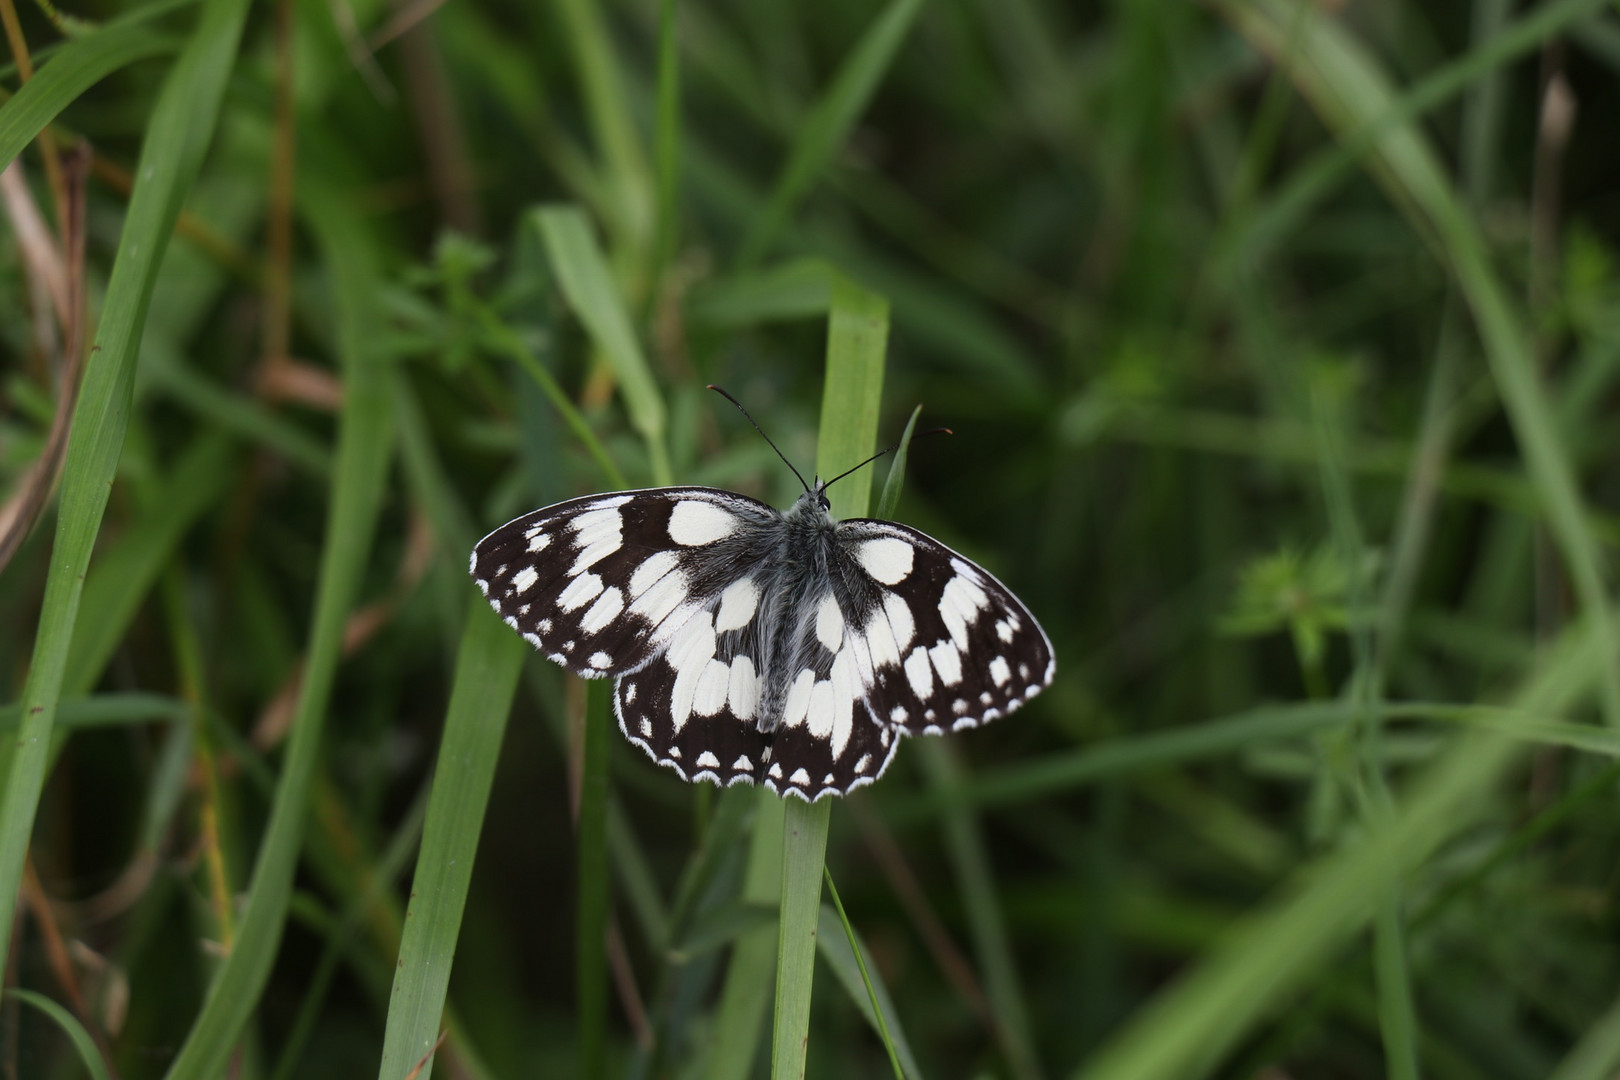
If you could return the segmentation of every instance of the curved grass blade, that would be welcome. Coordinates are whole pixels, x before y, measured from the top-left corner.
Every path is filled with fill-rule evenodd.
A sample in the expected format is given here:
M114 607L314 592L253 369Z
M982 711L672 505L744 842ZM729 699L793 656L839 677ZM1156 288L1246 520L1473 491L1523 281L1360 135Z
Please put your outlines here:
M243 25L246 0L211 0L158 97L142 148L138 174L103 306L102 318L77 401L62 476L57 527L33 656L23 697L25 716L16 740L0 744L0 771L7 779L0 811L0 925L10 926L51 742L51 731L66 672L68 655L93 547L103 517L130 414L138 346L158 268L186 194L195 179L210 140ZM0 945L1 961L9 943Z
M882 519L892 519L897 508L904 483L904 477L911 441L923 407L920 403L913 409L897 445L879 500L875 516Z
M782 882L773 1045L773 1077L795 1080L804 1076L823 866L832 799L810 804L788 797L783 805ZM889 314L887 301L839 276L832 285L826 368L817 463L818 476L835 476L869 456L875 444L881 398ZM870 502L871 472L860 470L829 492L835 518L863 517Z
M129 24L134 20L126 17L62 46L15 95L0 108L0 169L10 164L35 137L70 104L106 76L133 63L176 50L178 43L173 39Z
M577 843L578 864L576 942L576 975L581 1074L586 1080L597 1080L603 1075L606 1045L607 989L607 929L610 905L608 857L606 839L606 808L608 789L608 739L611 734L611 687L604 679L587 682Z
M473 595L469 603L421 845L411 888L411 895L390 1002L379 1074L380 1080L397 1080L421 1062L438 1040L451 967L477 847L502 738L526 650L524 642L501 622L481 596ZM432 1058L428 1056L418 1075L425 1080L431 1074Z
M572 205L545 206L531 212L564 295L619 381L632 424L646 443L655 485L673 483L665 440L667 423L665 404L635 332L617 283L582 211Z
M740 266L754 266L767 251L800 198L808 191L817 176L828 167L848 133L866 108L880 81L888 70L922 6L921 0L892 0L851 51L827 89L800 126L788 158L768 200L753 221L739 252Z
M390 399L378 352L376 298L381 292L369 239L337 193L308 181L299 194L336 292L344 382L337 456L305 670L294 715L293 726L234 946L219 971L168 1076L173 1080L210 1080L219 1075L255 1008L274 961L286 915L318 759L327 703L340 655L345 621L356 599L385 486L393 423Z
M889 1057L896 1080L905 1080L908 1075L917 1079L921 1074L912 1057L908 1046L904 1046L908 1067L902 1068L899 1051L904 1039L891 1036L887 1016L893 1013L893 1005L885 989L880 1001L879 991L881 984L874 984L865 957L865 952L848 917L829 871L824 866L824 879L836 912L823 905L818 942L823 956L834 970L853 1000L860 1004L863 990L866 1007L862 1010L879 1035ZM834 932L834 918L845 934L842 939ZM847 946L847 952L838 946L841 940ZM901 1032L896 1023L895 1033Z
M48 1016L70 1039L79 1058L92 1080L110 1080L106 1066L92 1036L79 1020L67 1008L40 993L14 988L7 991L7 995L36 1009Z

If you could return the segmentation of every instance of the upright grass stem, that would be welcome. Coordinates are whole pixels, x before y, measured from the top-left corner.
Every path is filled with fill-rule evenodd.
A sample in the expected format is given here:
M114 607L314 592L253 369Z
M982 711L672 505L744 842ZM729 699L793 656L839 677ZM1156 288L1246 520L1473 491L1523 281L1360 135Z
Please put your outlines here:
M773 1078L795 1080L804 1077L824 855L833 799L824 799L812 804L788 796L783 805L782 880L773 1053ZM876 443L888 329L888 302L840 276L833 280L829 313L827 355L817 465L818 476L835 476L871 455ZM832 513L838 519L865 515L870 498L871 474L862 470L831 490Z

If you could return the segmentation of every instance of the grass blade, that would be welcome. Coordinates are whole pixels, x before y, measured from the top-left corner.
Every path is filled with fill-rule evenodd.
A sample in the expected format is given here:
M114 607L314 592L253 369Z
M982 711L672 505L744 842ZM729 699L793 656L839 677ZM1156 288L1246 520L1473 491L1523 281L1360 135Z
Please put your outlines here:
M92 1080L109 1080L109 1073L91 1034L71 1012L59 1003L41 994L26 990L14 988L7 991L7 995L38 1010L50 1018L69 1038L79 1059Z
M827 89L800 126L781 173L765 206L754 219L738 253L741 266L753 266L764 256L797 203L821 172L828 168L851 128L862 114L897 53L922 6L921 0L891 0L851 51Z
M823 799L812 805L791 797L784 799L781 909L778 930L777 980L773 1048L773 1077L795 1080L804 1076L823 865L832 799ZM888 305L884 299L839 276L832 284L826 370L817 461L818 476L835 476L869 456L875 444L881 398L888 327ZM860 470L829 492L835 518L863 517L870 501L871 473Z
M10 164L35 137L70 104L106 76L133 63L175 50L176 41L129 24L135 20L126 16L65 45L0 108L0 169Z
M239 40L246 8L245 0L212 0L205 8L189 43L167 78L143 143L138 175L103 306L102 318L81 385L63 468L57 528L25 694L25 717L16 741L0 744L0 771L7 779L0 811L0 925L10 925L45 770L53 724L93 546L100 527L129 419L138 347L156 275L182 203L201 166ZM0 943L0 959L10 946Z
M920 1077L920 1072L906 1046L907 1068L902 1068L896 1037L891 1036L888 1019L894 1008L885 989L880 997L881 983L874 984L865 957L866 951L861 945L845 911L830 872L824 869L824 878L835 912L823 906L818 941L822 955L832 967L852 999L866 1004L864 1012L878 1034L889 1057L896 1080L905 1080L906 1076ZM838 947L841 940L848 947L847 952ZM840 927L843 931L842 940L835 931ZM895 1033L901 1032L896 1022Z
M356 599L382 499L392 438L393 416L386 378L377 351L377 273L368 238L334 192L308 183L300 193L335 289L341 335L344 387L337 455L305 669L294 713L293 727L239 926L239 937L209 990L208 996L168 1074L174 1080L209 1080L219 1074L255 1008L279 946L319 755L326 708L340 655L345 621Z
M433 1058L423 1061L438 1039L453 958L479 838L507 719L527 647L492 611L480 595L470 598L415 874L389 1007L379 1074L380 1080L400 1080L421 1062L420 1080L430 1076Z
M654 484L665 485L673 483L665 440L667 420L664 402L633 327L621 293L583 212L572 206L545 206L531 212L564 295L620 383L631 422L647 445Z
M579 1023L581 1077L594 1080L604 1075L606 1040L607 970L606 942L610 904L609 871L606 831L606 806L608 795L608 739L613 736L610 699L613 688L605 679L587 681L579 816L577 832L578 890L576 941L576 977Z

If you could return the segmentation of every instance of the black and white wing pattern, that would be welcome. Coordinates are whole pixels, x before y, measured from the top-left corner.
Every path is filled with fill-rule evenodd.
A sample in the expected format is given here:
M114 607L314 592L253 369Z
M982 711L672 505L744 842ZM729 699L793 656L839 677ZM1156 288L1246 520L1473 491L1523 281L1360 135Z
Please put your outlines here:
M912 734L934 734L977 726L1012 713L1050 684L1056 667L1053 651L1044 631L1022 603L989 572L919 531L889 521L855 519L838 524L839 539L849 546L864 571L882 588L856 638L871 658L872 675L865 698L875 716Z
M1009 714L1050 683L1055 666L1049 641L1029 611L988 572L914 529L877 520L832 521L819 485L785 513L752 499L711 488L663 488L578 498L520 517L483 538L473 552L470 571L498 614L547 657L584 678L615 676L615 710L625 736L685 779L756 783L809 800L850 791L881 776L905 734L932 734L972 726Z
M766 529L782 517L774 508L747 497L710 488L660 488L578 498L537 510L492 531L475 546L469 571L498 614L540 652L578 676L597 678L637 670L666 648L675 633L725 587L726 563L740 537Z

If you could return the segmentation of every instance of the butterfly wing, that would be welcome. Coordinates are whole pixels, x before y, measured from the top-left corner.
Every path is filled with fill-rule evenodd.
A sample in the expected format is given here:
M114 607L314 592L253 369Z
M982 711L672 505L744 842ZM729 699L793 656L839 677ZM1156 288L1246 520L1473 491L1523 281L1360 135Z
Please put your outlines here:
M620 676L615 687L614 702L622 733L660 764L674 769L688 782L708 779L727 785L741 781L754 782L764 771L770 755L770 738L761 731L756 719L762 687L746 628L734 628L737 592L724 592L708 601L679 627L665 649L639 670Z
M595 678L639 670L668 646L685 624L721 594L733 566L746 564L759 540L781 517L773 507L743 496L709 487L651 489L584 497L552 505L515 519L484 537L471 553L470 572L496 612L538 650L576 675Z
M987 571L919 531L888 521L853 519L839 524L839 543L875 587L857 629L868 658L865 701L876 720L914 734L930 734L979 725L1012 712L1050 684L1055 668L1051 645L1042 628L1018 598Z

